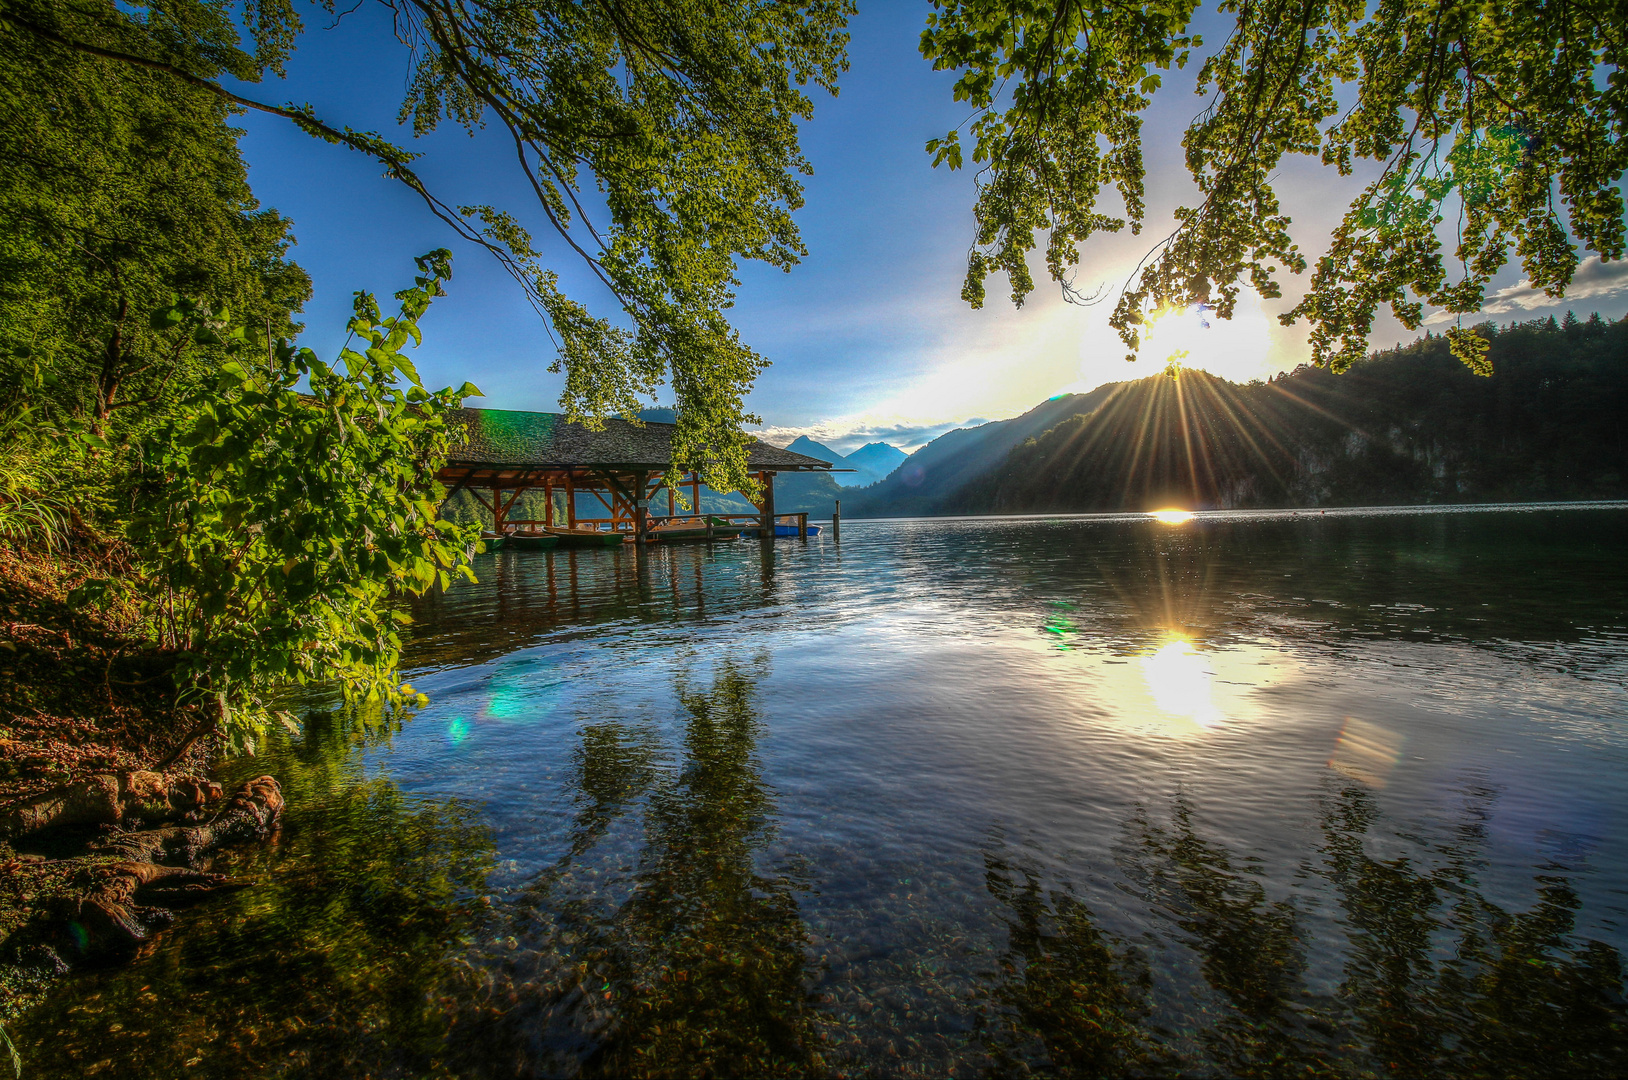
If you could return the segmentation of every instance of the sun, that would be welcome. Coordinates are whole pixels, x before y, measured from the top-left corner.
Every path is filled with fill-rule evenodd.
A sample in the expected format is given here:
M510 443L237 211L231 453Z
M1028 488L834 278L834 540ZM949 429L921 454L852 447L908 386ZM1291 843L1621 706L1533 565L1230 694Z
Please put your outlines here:
M1167 508L1151 511L1149 516L1166 525L1177 525L1184 524L1192 520L1194 516L1192 512L1177 508Z
M1276 371L1269 361L1272 345L1269 321L1258 301L1247 295L1241 298L1231 319L1220 319L1210 304L1198 304L1161 311L1147 321L1141 355L1162 364L1175 362L1183 367L1199 369L1237 383L1264 377Z

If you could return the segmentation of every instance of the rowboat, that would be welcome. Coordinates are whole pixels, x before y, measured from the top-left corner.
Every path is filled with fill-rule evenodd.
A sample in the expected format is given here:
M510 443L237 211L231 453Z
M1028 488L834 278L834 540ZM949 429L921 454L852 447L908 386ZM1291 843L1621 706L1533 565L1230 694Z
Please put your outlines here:
M489 552L494 552L503 548L507 539L506 534L500 534L483 530L480 538L485 550Z
M696 518L668 522L651 528L646 532L650 541L672 542L703 542L711 540L737 540L741 534L742 528L723 519L709 517L706 521Z
M776 519L774 533L775 537L795 537L799 535L799 529L796 518L788 515ZM813 537L821 534L822 526L810 523L807 527L807 535Z
M550 527L545 530L549 535L555 537L560 547L617 547L626 541L628 534L614 531L605 532L583 529L571 529Z
M515 532L507 534L506 541L509 548L515 550L547 550L555 548L559 542L558 537L545 532Z

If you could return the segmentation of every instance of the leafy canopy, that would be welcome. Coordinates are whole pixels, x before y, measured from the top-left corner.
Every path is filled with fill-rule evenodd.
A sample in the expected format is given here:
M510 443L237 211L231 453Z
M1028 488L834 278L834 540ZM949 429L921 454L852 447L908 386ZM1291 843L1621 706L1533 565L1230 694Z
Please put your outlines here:
M563 402L571 416L591 422L610 412L636 415L642 395L669 381L679 406L675 455L724 490L746 486L743 395L766 362L740 339L723 315L735 296L737 259L754 259L788 270L805 252L791 215L803 202L799 176L811 171L798 146L797 124L810 116L809 82L833 92L845 62L847 0L382 0L415 64L401 113L419 135L447 120L471 128L493 122L509 139L537 202L527 210L447 205L411 169L414 155L378 136L318 117L308 106L270 104L229 92L213 80L224 73L249 81L281 68L303 26L290 0L248 0L239 9L250 39L241 40L229 0L15 0L0 19L42 46L169 73L179 93L208 94L287 117L312 134L372 155L464 237L486 245L513 273L551 326L567 381ZM613 322L562 291L553 257L581 257L626 317ZM560 241L553 251L540 252L527 223L546 222Z
M1624 256L1624 205L1618 182L1628 164L1628 86L1619 69L1628 41L1628 7L1607 0L1222 0L1232 29L1203 62L1196 91L1208 100L1185 133L1186 160L1203 201L1176 211L1177 223L1118 301L1110 320L1134 354L1144 321L1161 310L1203 302L1229 318L1245 278L1264 297L1281 296L1278 273L1308 269L1274 189L1274 175L1287 154L1313 155L1346 175L1368 160L1380 174L1349 207L1301 302L1282 321L1308 320L1315 362L1341 370L1364 355L1376 310L1384 303L1410 330L1420 324L1425 303L1459 314L1479 310L1488 281L1515 255L1532 284L1559 298L1579 263L1578 244L1608 260ZM1190 30L1198 0L1107 3L1094 0L936 0L920 48L937 69L960 71L954 95L975 107L973 161L979 164L976 237L962 296L979 307L989 274L1004 270L1019 305L1035 285L1024 260L1045 231L1047 271L1069 291L1082 244L1098 232L1139 231L1145 219L1140 116L1172 67L1183 68L1205 43ZM1455 355L1484 374L1486 341L1457 327L1448 333ZM926 144L936 163L960 168L964 153L957 130ZM1107 186L1120 196L1117 214L1097 208Z
M418 593L465 575L479 529L439 519L437 506L445 493L434 477L457 433L447 426L447 413L477 391L472 385L428 393L402 349L421 340L417 323L450 274L450 253L443 249L422 257L414 286L397 294L401 313L385 319L371 294L358 293L349 329L362 345L342 350L337 367L282 339L269 341L254 327L214 325L189 304L162 309L152 319L156 329L204 347L225 346L233 355L214 380L201 385L150 443L139 513L129 525L157 644L182 656L182 684L207 699L233 739L248 745L269 714L262 692L291 681L338 680L349 698L398 700L412 690L394 685L403 615L390 602L395 589Z
M286 259L291 224L273 211L260 209L250 191L225 100L196 93L177 93L171 76L40 43L0 18L0 375L15 388L41 374L34 400L44 417L90 416L98 428L121 436L149 430L194 382L225 359L221 349L192 348L178 355L147 324L147 313L179 293L274 335L289 335L299 328L290 320L311 292L307 275ZM140 40L135 29L112 22L108 40Z

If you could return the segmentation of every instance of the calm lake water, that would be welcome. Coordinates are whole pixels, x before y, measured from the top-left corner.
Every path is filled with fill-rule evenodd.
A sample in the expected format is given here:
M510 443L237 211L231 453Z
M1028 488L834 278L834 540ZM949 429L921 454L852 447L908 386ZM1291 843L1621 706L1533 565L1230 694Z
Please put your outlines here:
M291 800L279 840L220 863L258 885L189 912L132 967L72 977L14 1032L31 1076L462 1076L815 1074L1598 1075L1628 1069L1622 954L1628 940L1628 507L1410 513L1212 514L1175 526L1133 517L851 522L833 539L480 557L479 581L419 604L408 664L431 707L395 721L313 709L302 734L227 768L232 778L274 772Z

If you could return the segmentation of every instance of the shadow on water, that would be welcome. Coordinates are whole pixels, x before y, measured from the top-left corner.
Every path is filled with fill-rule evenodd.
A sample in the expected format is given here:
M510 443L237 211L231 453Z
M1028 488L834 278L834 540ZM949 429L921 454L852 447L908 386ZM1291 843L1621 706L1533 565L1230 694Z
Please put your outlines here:
M575 813L568 848L558 860L516 892L494 919L497 949L474 949L460 959L488 991L486 1008L459 1025L450 1053L482 1075L796 1075L822 1069L813 1035L806 967L807 934L795 896L805 886L795 860L768 861L764 851L777 835L775 795L762 778L756 749L762 726L754 697L765 660L720 660L710 687L697 687L681 672L674 691L681 710L676 746L669 746L653 726L601 719L584 724L573 752ZM612 834L620 823L631 826L632 846L617 850ZM613 847L610 859L598 857L603 843Z
M1342 916L1345 962L1338 982L1319 987L1308 975L1308 952L1316 933L1296 899L1271 899L1245 860L1201 833L1192 806L1177 796L1163 825L1140 813L1128 820L1118 857L1132 892L1164 917L1172 943L1155 931L1129 942L1107 931L1066 885L1047 891L1038 873L986 854L988 891L1003 911L1009 937L985 1025L987 1047L1001 1074L1023 1071L1067 1076L1215 1072L1231 1076L1595 1076L1619 1074L1628 1063L1628 1013L1621 956L1614 947L1573 934L1579 900L1564 866L1534 876L1528 910L1513 913L1478 892L1475 869L1484 863L1482 820L1496 793L1474 786L1467 794L1455 835L1433 847L1432 868L1368 855L1370 834L1383 827L1372 794L1357 784L1328 794L1320 812L1323 844L1305 873L1330 883ZM1152 970L1146 956L1179 947ZM1192 997L1173 1009L1171 998Z

